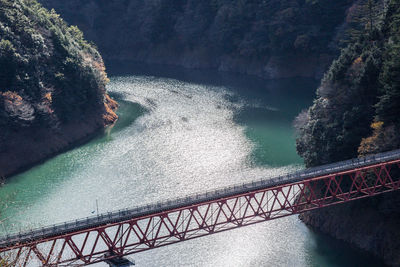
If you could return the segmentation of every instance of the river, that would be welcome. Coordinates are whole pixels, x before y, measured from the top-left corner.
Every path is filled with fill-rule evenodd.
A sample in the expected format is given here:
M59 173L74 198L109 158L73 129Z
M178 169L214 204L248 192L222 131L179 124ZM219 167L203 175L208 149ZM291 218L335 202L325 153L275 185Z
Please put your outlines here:
M120 102L119 122L90 142L51 159L46 162L8 180L0 190L2 233L42 226L88 216L96 212L96 199L99 205L99 211L104 212L148 203L285 173L303 168L302 162L295 150L295 139L292 122L297 113L311 104L317 84L314 80L296 79L268 81L246 76L177 69L169 70L130 65L114 64L110 71L111 82L108 86L109 93ZM344 244L312 231L295 216L284 218L169 246L133 255L137 266L382 266L381 262Z

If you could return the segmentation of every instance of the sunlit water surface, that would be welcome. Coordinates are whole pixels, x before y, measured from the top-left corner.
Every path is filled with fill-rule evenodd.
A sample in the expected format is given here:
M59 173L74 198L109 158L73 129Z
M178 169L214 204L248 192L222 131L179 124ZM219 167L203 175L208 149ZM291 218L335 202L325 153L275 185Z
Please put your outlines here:
M178 72L171 73L159 73L155 76L144 74L112 76L108 89L120 103L119 115L120 119L116 125L89 143L58 156L24 173L11 178L4 187L0 189L1 206L2 232L27 229L93 215L98 200L100 212L109 211L144 204L197 192L282 174L302 168L302 160L296 155L294 135L291 124L296 114L311 104L316 83L312 81L302 80L263 81L253 78L195 72ZM300 222L297 216L293 216L218 234L134 255L137 266L373 266L380 263L345 245L313 232Z

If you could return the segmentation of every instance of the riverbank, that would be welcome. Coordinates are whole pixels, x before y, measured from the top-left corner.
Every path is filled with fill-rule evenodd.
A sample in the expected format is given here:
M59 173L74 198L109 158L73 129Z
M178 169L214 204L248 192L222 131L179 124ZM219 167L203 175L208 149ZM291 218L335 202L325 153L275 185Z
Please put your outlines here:
M312 106L300 115L296 121L298 126L297 151L304 159L306 166L310 167L377 153L400 149L400 122L398 114L400 114L400 84L398 78L400 66L400 36L399 32L400 18L400 1L371 1L367 3L377 16L374 26L370 25L370 30L364 32L363 38L356 38L349 43L347 48L342 50L340 56L332 65L317 90L318 94ZM399 209L400 199L399 191L395 193L336 207L308 213L302 216L303 220L310 225L378 256L393 266L400 266L400 213Z
M0 77L0 178L11 176L41 162L45 159L83 142L102 128L115 122L117 117L114 111L118 104L107 95L106 86L108 80L103 60L98 51L83 38L82 32L76 27L70 26L57 14L44 8L36 0L28 1L1 0L0 5L0 64L1 68Z
M7 178L22 172L36 165L40 164L56 155L64 152L81 145L89 141L100 133L104 129L114 123L118 118L115 112L118 106L118 104L106 94L106 100L104 104L104 108L100 110L91 110L72 121L60 125L56 128L51 128L35 126L16 130L8 137L6 142L2 143L0 150L0 174L2 178Z
M128 51L120 51L117 53L108 54L106 51L103 55L107 61L115 62L116 61L129 61L138 64L145 64L167 68L174 67L179 67L189 69L209 71L211 70L221 72L255 76L259 78L268 79L303 78L312 78L319 81L335 57L329 54L315 55L298 55L274 56L267 58L248 58L237 56L203 55L195 51L191 51L181 52L162 48L149 51L138 52Z

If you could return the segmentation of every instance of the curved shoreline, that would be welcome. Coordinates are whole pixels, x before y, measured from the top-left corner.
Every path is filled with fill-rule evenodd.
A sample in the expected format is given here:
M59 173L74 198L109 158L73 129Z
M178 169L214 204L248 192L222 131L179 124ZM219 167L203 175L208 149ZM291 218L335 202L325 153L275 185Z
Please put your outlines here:
M9 179L30 169L37 166L58 155L66 152L82 145L83 145L92 140L98 136L102 134L102 131L107 128L98 127L100 128L95 129L94 128L92 132L86 134L75 140L70 142L63 147L57 150L47 154L45 156L41 157L36 160L23 164L21 164L21 166L15 170L10 171L5 173L6 174L2 174L2 178Z
M101 134L103 130L112 125L116 122L118 118L114 112L118 106L116 102L107 96L104 111L92 111L86 115L84 120L74 122L62 125L56 130L41 128L29 128L17 131L13 135L6 143L4 148L0 151L0 177L7 180L11 177L24 172L60 154L82 145L88 142Z

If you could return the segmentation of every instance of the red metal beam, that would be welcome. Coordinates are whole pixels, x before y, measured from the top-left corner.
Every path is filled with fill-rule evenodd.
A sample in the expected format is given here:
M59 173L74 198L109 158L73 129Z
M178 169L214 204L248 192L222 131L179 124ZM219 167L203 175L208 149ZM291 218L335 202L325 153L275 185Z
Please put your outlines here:
M24 266L29 263L35 266L79 266L92 264L98 262L180 242L249 225L338 204L397 190L400 186L400 160L392 161L300 181L257 190L236 195L160 212L128 220L31 242L0 249L0 256L14 266Z

